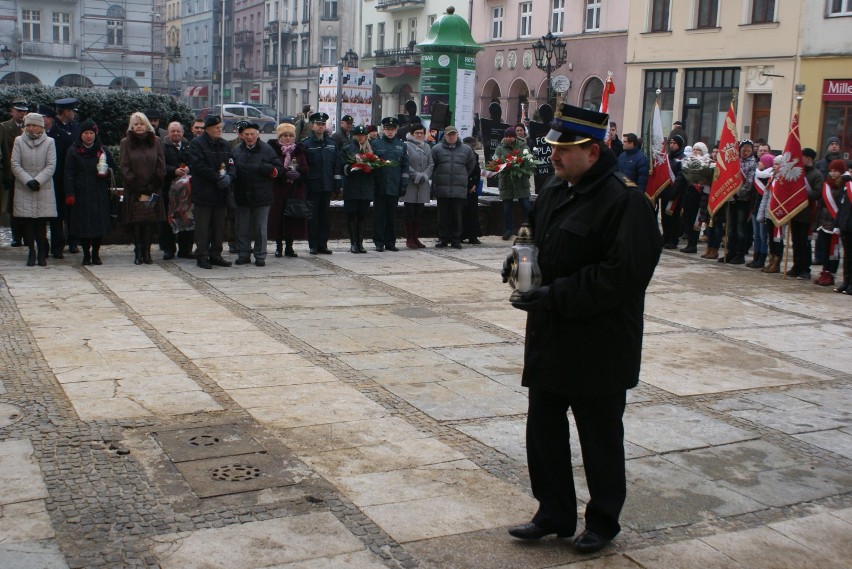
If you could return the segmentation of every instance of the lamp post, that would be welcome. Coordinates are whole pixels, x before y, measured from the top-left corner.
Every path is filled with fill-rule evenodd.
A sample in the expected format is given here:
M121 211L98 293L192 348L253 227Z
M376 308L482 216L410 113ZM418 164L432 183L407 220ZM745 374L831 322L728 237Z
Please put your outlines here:
M340 119L342 115L343 76L343 67L358 67L359 55L350 48L342 57L338 62L337 85L336 110L335 125L335 132L339 127Z
M7 45L3 44L0 47L0 58L2 58L0 61L0 68L4 67L10 64L14 57L11 49Z
M534 53L536 66L541 70L546 71L547 81L547 103L550 104L552 96L552 90L551 75L553 71L561 67L567 60L567 46L560 38L556 38L550 31L548 34L537 41L532 46Z

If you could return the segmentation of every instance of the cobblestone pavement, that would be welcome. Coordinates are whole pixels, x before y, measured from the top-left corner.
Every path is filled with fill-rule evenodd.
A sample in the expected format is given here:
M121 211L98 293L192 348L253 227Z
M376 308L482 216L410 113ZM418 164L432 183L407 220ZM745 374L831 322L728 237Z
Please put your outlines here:
M811 284L666 251L648 293L643 369L640 386L630 392L625 420L629 488L621 535L599 555L579 557L563 539L520 544L507 536L505 527L528 520L536 506L528 485L524 449L525 391L520 385L524 314L511 308L498 271L508 246L497 237L459 251L434 249L350 255L344 242L333 243L334 255L268 259L265 269L249 265L205 272L186 259L135 267L129 247L105 247L102 266L81 267L79 254L32 269L3 234L0 265L0 567L13 569L98 567L451 568L678 568L842 568L852 559L852 350L852 298ZM577 442L572 443L581 499L586 497Z

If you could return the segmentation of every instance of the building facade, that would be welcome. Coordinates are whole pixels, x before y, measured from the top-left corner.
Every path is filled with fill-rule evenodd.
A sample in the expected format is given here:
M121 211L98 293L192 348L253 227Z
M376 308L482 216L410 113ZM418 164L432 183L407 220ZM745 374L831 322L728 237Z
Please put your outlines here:
M689 145L699 140L711 146L719 139L726 112L736 91L737 125L740 138L766 139L773 148L782 148L786 141L795 105L795 86L800 71L798 51L802 14L823 1L785 2L774 0L687 0L675 2L670 0L636 0L630 3L630 26L627 50L627 92L632 94L625 102L625 128L640 133L647 126L659 88L664 131L668 132L673 121L679 119L685 122Z
M164 90L166 86L164 71L164 2L158 0L148 3L129 2L125 0L98 2L94 0L6 0L0 4L0 42L11 50L11 60L0 69L0 84L37 84L96 88Z
M472 0L471 30L475 41L485 48L477 57L477 111L481 117L489 117L489 107L494 101L500 104L503 121L512 124L520 121L524 113L535 118L538 106L548 101L547 73L538 67L532 45L549 32L567 44L567 59L563 65L551 72L551 104L555 106L557 99L574 105L597 110L600 106L604 83L610 71L616 92L610 96L609 109L612 120L620 124L626 91L624 62L627 42L629 0ZM550 63L556 65L555 56Z
M800 118L800 134L803 146L811 146L822 156L826 147L826 141L833 136L840 138L842 150L848 160L852 154L852 44L850 31L852 27L852 0L822 2L818 0L806 3L811 5L804 10L802 18L801 67L799 82L806 87L802 103Z

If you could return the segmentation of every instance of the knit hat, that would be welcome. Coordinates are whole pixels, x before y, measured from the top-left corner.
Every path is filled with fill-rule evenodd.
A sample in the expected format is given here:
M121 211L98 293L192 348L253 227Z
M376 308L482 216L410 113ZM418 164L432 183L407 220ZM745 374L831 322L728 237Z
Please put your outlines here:
M847 169L847 165L845 161L840 159L835 159L837 160L832 160L829 164L828 169L829 171L833 170L837 171L841 173L845 173ZM27 115L28 117L31 115Z
M693 152L694 154L696 150L700 152L702 156L708 156L708 149L705 143L699 141L693 144Z
M675 134L670 137L670 141L674 141L678 146L680 150L683 148L685 143L683 138L680 134Z
M840 144L840 140L837 136L833 136L827 139L826 146L828 146L832 144Z
M504 138L517 138L517 134L515 128L513 127L509 127L505 129L504 134Z
M761 155L760 162L763 166L768 168L772 166L774 161L774 157L771 153L767 153L762 156Z
M802 153L804 157L808 157L812 159L816 159L817 155L816 151L814 149L810 148L804 148L802 152Z
M37 113L29 113L25 116L24 123L25 126L32 125L36 125L44 127L44 121L43 116Z
M279 124L276 130L277 138L279 138L285 133L289 133L295 135L295 125L288 123L284 122L284 123Z

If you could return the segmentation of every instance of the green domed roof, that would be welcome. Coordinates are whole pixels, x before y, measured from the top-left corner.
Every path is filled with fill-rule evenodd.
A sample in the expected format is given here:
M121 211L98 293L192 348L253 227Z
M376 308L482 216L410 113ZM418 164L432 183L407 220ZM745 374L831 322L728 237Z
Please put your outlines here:
M431 27L426 39L417 45L424 51L461 52L474 53L485 49L473 40L468 23L460 16L454 14L454 8L450 6L445 14L438 18Z

